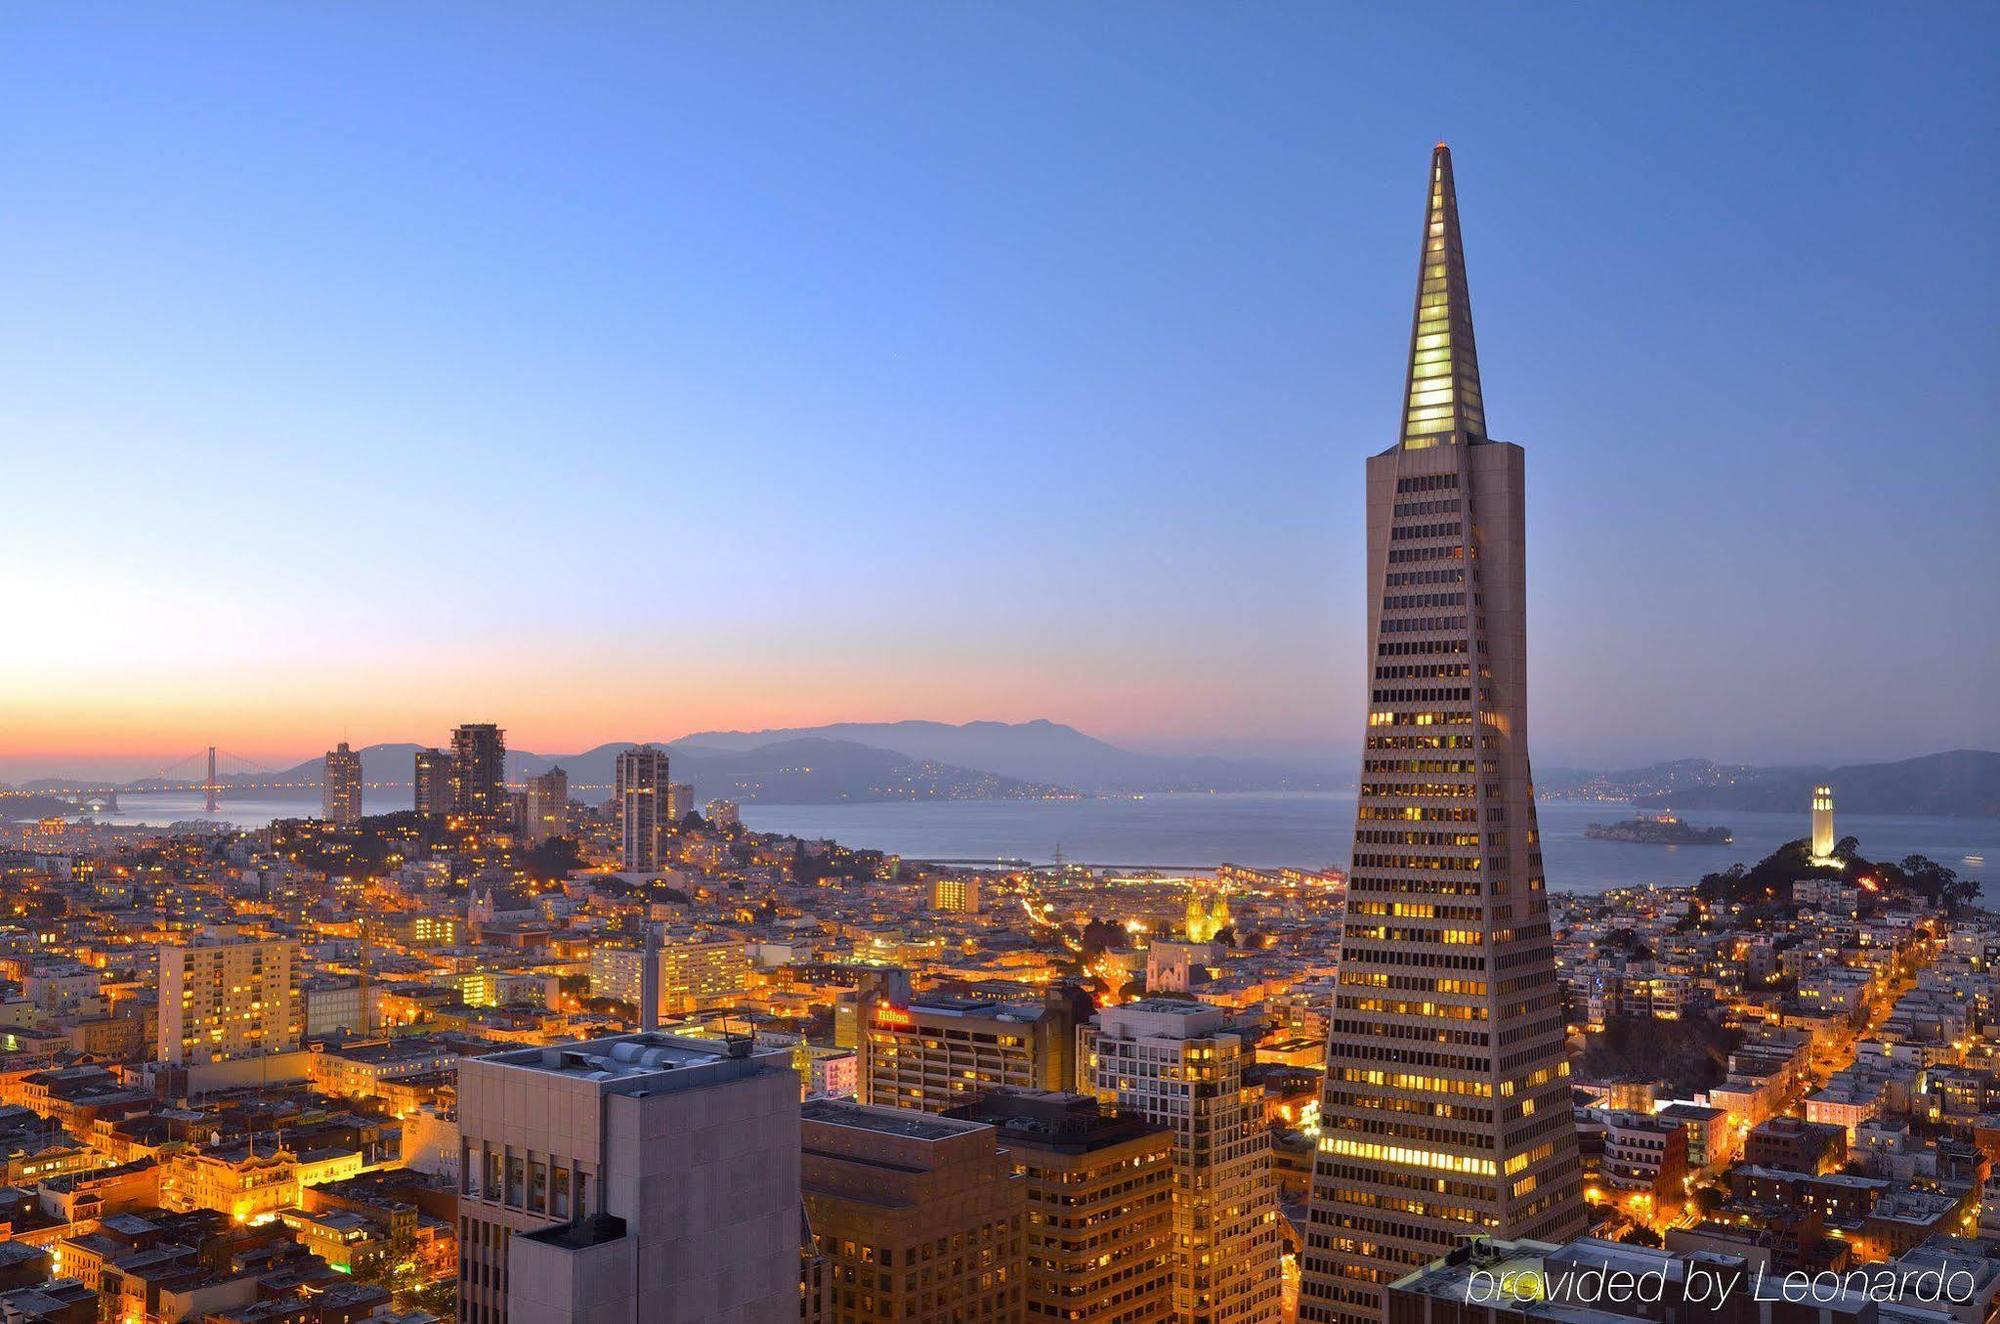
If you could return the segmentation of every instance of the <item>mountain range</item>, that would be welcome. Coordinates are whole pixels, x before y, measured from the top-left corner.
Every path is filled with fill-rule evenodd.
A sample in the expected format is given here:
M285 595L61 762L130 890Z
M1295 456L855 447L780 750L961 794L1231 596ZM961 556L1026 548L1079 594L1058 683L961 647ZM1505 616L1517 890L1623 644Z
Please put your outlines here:
M1815 786L1832 786L1838 810L1851 813L1984 817L2000 816L2000 752L1957 750L1898 761L1837 766L1760 767L1718 764L1706 759L1675 760L1617 772L1590 772L1550 769L1537 777L1538 792L1558 798L1613 798L1629 800L1641 809L1803 811Z
M1351 789L1351 772L1271 759L1162 755L1127 750L1060 723L1042 719L1020 723L907 721L745 731L705 731L653 743L668 750L673 780L693 783L697 797L803 804L899 800L1008 799L1177 791L1317 791ZM1840 809L1855 813L2000 816L2000 752L1961 750L1904 760L1834 767L1729 765L1689 758L1612 772L1549 768L1539 771L1538 791L1553 798L1622 799L1647 808L1790 811L1802 807L1815 784L1833 785ZM613 742L568 755L509 751L506 775L515 782L561 764L575 787L610 787L616 756L633 742ZM407 784L417 744L390 743L362 749L364 778L373 783ZM244 790L286 784L295 793L308 794L320 779L321 759L314 758L277 772L224 776L224 783ZM44 778L22 788L55 790L87 783Z

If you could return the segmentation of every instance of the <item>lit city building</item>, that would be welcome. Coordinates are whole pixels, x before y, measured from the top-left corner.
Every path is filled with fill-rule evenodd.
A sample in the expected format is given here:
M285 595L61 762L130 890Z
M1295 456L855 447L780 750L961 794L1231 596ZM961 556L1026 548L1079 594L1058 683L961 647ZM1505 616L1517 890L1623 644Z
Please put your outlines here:
M665 793L668 783L668 755L647 744L622 751L616 759L613 807L620 845L620 867L628 872L659 870L662 864L662 849L668 822L663 817Z
M166 1063L202 1063L297 1048L301 1033L301 995L297 944L291 940L242 937L225 927L183 942L164 944L159 949L159 1012L157 1058Z
M743 992L750 968L742 940L731 938L704 938L664 936L655 952L658 980L658 1016L672 1017L732 1001ZM645 949L599 946L590 951L590 981L593 994L640 1006L645 970Z
M413 808L417 813L429 815L445 815L451 812L453 800L453 757L448 751L432 748L417 750L413 758Z
M325 755L322 778L323 818L337 825L351 825L362 817L363 772L361 755L343 741Z
M904 1110L819 1099L803 1105L801 1179L806 1214L831 1282L828 1319L840 1324L882 1320L1011 1320L1024 1318L1026 1180L1017 1174L992 1125Z
M505 821L508 811L508 797L505 786L505 749L504 732L494 724L467 724L455 728L452 735L451 792L451 812L470 826L484 830Z
M1487 438L1449 149L1433 152L1400 444L1367 461L1370 695L1362 776L1303 1270L1300 1317L1315 1324L1379 1324L1387 1285L1476 1233L1553 1240L1582 1231L1581 1183L1569 1107L1565 1033L1550 936L1526 732L1525 577L1522 449Z
M946 1115L992 1124L1018 1175L1025 1179L1028 1216L1025 1246L1027 1317L1095 1324L1152 1324L1174 1318L1173 1282L1178 1262L1173 1234L1174 1140L1171 1129L1138 1116L1109 1113L1091 1095L1002 1088Z
M1247 1324L1278 1319L1281 1299L1279 1216L1271 1170L1270 1140L1242 1073L1253 1061L1252 1038L1234 1025L1225 1010L1190 1000L1163 997L1107 1008L1078 1033L1086 1090L1123 1113L1169 1128L1174 1135L1173 1232L1178 1254L1173 1316L1187 1324Z
M975 914L980 911L980 886L976 878L953 875L936 878L932 884L932 909L943 913Z
M1072 996L1055 989L1040 1003L995 1003L963 998L925 997L903 1006L876 1002L860 1047L859 1083L861 1103L938 1113L974 1101L987 1090L999 1087L1061 1091L1075 1088L1075 1041L1078 1007Z
M569 791L568 776L562 767L556 766L546 772L529 778L527 782L526 803L526 836L531 843L539 843L552 838L566 835L569 829Z

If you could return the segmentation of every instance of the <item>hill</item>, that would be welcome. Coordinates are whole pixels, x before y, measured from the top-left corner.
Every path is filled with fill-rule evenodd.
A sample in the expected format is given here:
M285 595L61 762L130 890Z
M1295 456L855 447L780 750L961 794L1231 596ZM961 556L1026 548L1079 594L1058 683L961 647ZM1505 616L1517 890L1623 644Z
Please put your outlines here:
M1145 754L1127 750L1046 718L1020 723L981 721L958 724L916 720L881 723L839 723L816 727L749 731L713 731L690 734L677 744L720 750L744 750L780 741L815 739L851 741L899 753L911 758L986 770L1025 781L1069 786L1096 792L1331 790L1330 780L1312 771L1271 760Z
M849 741L808 738L772 742L744 750L708 749L681 743L656 742L668 752L672 780L692 783L698 799L729 798L745 802L809 804L896 800L1045 798L1073 794L1061 786L1036 783L934 760L923 760ZM613 782L616 756L636 742L615 742L572 755L547 755L526 751L509 751L506 776L515 782L561 765L574 787L608 788L577 793L577 799L605 799ZM407 785L417 745L384 744L360 750L365 781ZM268 781L318 784L322 760L312 759L268 776Z
M1705 809L1786 812L1804 810L1814 785L1831 785L1839 811L1851 813L1986 817L2000 816L2000 752L1960 750L1897 761L1829 767L1729 768L1705 764L1715 775L1703 776L1686 762L1606 775L1606 781L1631 785L1633 802L1643 808ZM1661 786L1662 773L1673 774L1673 782Z

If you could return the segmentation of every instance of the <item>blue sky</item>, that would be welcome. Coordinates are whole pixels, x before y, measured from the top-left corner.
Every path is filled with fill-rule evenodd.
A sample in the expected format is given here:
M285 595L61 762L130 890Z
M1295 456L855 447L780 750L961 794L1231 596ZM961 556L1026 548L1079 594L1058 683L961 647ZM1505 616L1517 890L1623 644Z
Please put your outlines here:
M275 760L351 740L436 739L453 720L502 720L525 748L848 718L1055 718L1136 746L1222 749L1352 745L1362 713L1361 460L1394 440L1428 147L1453 142L1490 428L1529 449L1534 748L1545 764L1704 754L1761 761L1890 757L2000 741L2000 602L1994 586L1996 14L1991 6L657 5L253 5L13 9L1 22L0 423L14 498L0 580L19 632L0 662L0 766L221 744Z

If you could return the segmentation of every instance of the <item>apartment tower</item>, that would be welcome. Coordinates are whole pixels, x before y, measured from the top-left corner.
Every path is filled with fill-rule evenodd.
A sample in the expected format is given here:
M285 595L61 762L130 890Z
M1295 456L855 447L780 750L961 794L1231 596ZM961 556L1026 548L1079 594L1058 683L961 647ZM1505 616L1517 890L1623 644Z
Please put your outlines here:
M569 829L569 794L567 773L561 766L554 766L548 772L527 779L525 834L531 842L538 843L566 835Z
M451 811L466 826L490 831L510 817L510 800L504 785L505 744L503 731L494 724L466 724L454 729L452 738Z
M1367 462L1368 705L1355 835L1302 1270L1300 1318L1310 1324L1375 1324L1383 1319L1386 1285L1478 1234L1562 1242L1583 1232L1584 1212L1527 742L1522 448L1487 437L1449 150L1441 143L1432 155L1400 442Z
M298 1048L302 1031L301 975L297 942L288 939L242 936L231 926L219 926L192 938L159 946L157 1057L161 1062L201 1064Z
M451 753L440 749L426 748L417 750L413 759L413 807L416 813L427 815L443 815L449 813L452 805L453 761Z
M347 742L343 741L325 755L322 780L323 798L323 817L328 822L343 826L358 822L362 815L362 762L360 753L351 749Z
M662 866L662 841L666 827L669 761L666 753L647 744L621 751L616 760L613 809L620 843L621 869L634 872L656 870Z

